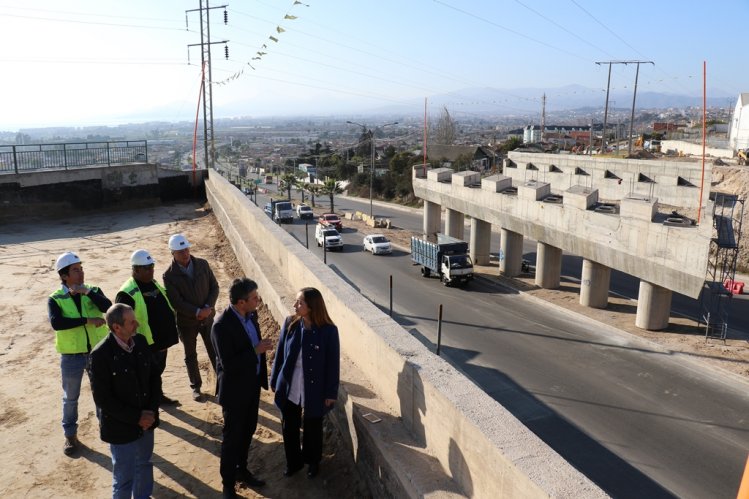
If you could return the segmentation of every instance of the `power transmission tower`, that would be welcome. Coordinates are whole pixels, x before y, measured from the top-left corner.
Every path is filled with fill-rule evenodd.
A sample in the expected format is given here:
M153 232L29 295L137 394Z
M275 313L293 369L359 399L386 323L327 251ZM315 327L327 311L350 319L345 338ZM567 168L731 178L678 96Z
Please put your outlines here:
M187 23L187 13L198 11L200 15L200 44L189 44L188 47L201 46L202 78L202 86L204 149L206 168L214 169L215 163L215 140L213 124L212 81L211 50L210 46L216 43L225 45L225 55L228 60L228 40L216 42L211 42L210 31L210 9L225 9L228 5L209 7L209 0L205 0L205 7L203 0L199 0L199 8L186 10L186 25ZM227 12L224 10L224 24L228 22ZM206 85L206 70L208 75L208 81ZM188 51L188 63L189 61L189 49Z
M631 155L631 146L632 122L634 118L634 109L636 96L638 75L639 75L639 68L640 64L648 63L654 65L654 62L650 61L604 61L600 62L596 62L597 65L608 64L608 78L606 96L605 112L604 117L602 137L602 145L601 152L606 153L606 135L609 99L611 72L611 68L613 64L625 64L623 65L633 64L637 64L637 71L635 81L634 93L632 111L632 116L630 126L629 150L628 154Z
M542 144L544 142L545 126L545 122L546 114L545 110L546 104L546 96L544 92L542 99L542 107L541 126L540 135Z

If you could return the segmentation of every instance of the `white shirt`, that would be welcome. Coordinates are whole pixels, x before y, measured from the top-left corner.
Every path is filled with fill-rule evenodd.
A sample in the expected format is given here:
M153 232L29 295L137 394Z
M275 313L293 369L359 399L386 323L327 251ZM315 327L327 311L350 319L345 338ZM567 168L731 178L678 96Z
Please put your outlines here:
M296 361L292 376L288 398L289 401L297 405L304 406L304 374L303 365L302 348L300 348ZM305 329L302 322L300 329L303 341Z

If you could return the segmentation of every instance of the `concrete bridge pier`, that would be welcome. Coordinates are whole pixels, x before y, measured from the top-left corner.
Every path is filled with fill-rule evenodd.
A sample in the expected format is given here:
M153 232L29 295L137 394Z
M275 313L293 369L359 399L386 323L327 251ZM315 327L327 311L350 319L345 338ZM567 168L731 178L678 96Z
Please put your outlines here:
M584 306L603 309L608 305L608 293L610 285L611 268L588 259L583 259L580 289L580 299L579 303Z
M464 239L464 229L465 215L461 212L450 209L446 209L445 233L449 236L459 239Z
M672 291L641 279L639 288L638 301L635 325L642 329L651 330L655 331L665 329L668 325L670 314L672 295Z
M425 235L432 235L440 232L441 226L441 207L439 204L425 200L423 210L423 231Z
M522 270L523 242L523 235L519 233L502 228L501 231L500 251L499 268L500 274L509 277L514 277L520 274Z
M541 242L537 242L537 251L535 284L545 289L555 289L559 287L560 281L562 254L562 249Z
M490 249L491 227L491 223L475 218L471 218L471 228L469 248L469 254L474 263L478 265L488 265L490 260Z

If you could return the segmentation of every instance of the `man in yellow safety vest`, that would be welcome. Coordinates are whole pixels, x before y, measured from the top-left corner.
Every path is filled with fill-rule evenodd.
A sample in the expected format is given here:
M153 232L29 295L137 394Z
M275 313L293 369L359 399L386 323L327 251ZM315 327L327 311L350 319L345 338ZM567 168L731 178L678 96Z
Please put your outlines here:
M61 288L53 292L48 299L48 314L51 326L55 331L55 348L61 355L61 370L63 394L63 410L62 423L65 439L63 449L64 454L69 456L75 453L79 444L77 437L78 403L84 371L89 368L89 353L108 333L103 313L111 306L111 302L98 287L84 284L84 272L80 258L75 253L65 252L56 259L55 268L61 280Z

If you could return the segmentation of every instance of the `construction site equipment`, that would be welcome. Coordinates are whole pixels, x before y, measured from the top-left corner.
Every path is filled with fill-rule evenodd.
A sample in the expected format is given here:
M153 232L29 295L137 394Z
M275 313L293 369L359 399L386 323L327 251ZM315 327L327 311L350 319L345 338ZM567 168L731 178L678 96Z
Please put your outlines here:
M736 281L735 276L739 250L739 243L741 236L744 205L744 200L735 195L720 193L711 193L710 197L713 201L713 221L714 235L711 240L710 258L707 265L705 283L700 297L701 311L700 324L705 324L705 339L714 338L725 340L728 328L728 314L732 297L736 294L743 291L743 284Z
M747 149L739 149L737 152L737 160L739 165L745 165L749 164L749 150Z

